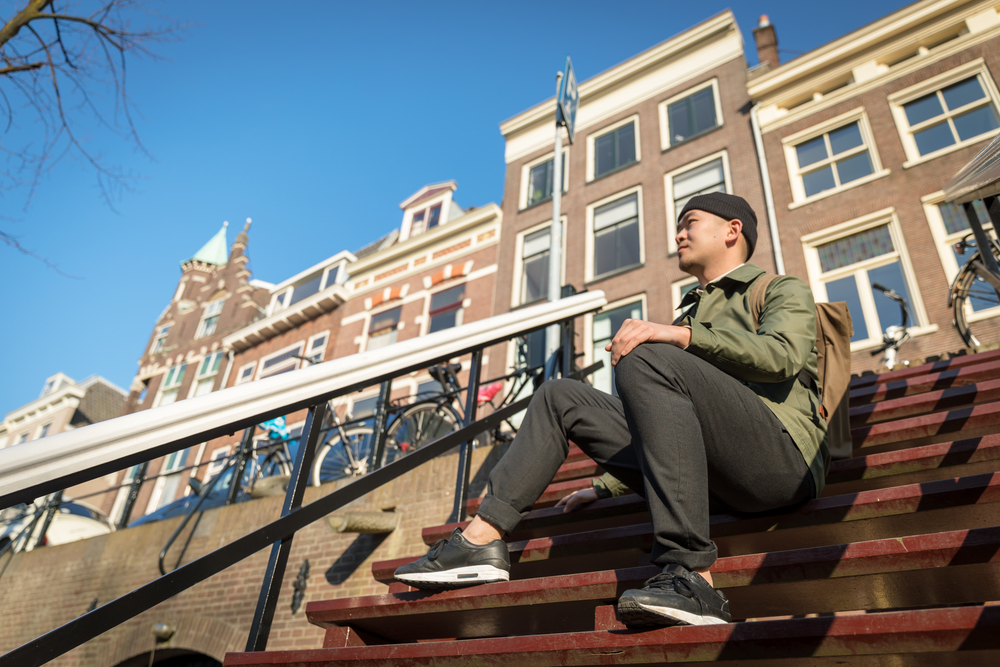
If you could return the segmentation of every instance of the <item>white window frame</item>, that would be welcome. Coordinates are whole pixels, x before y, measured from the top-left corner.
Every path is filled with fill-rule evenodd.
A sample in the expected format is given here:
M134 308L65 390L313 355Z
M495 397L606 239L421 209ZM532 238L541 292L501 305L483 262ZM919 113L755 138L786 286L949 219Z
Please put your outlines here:
M937 330L937 325L929 325L913 266L894 206L802 237L801 241L811 288L816 302L828 302L825 282L856 274L860 270L868 270L899 261L909 294L909 304L913 321L909 330L912 336L924 335ZM825 273L821 269L817 247L824 244L876 227L888 225L894 248L894 252ZM866 329L871 318L878 322L873 290L858 289ZM874 336L851 343L851 352L881 346L881 331L877 331ZM859 323L854 322L854 331L858 331ZM881 323L883 332L886 323Z
M311 336L307 340L305 350L302 355L312 358L319 354L319 359L312 363L321 363L324 359L326 350L330 341L330 330L324 330L326 331L319 332ZM326 336L324 342L315 350L313 350L313 342L322 336Z
M794 209L870 182L889 175L891 170L884 168L881 162L873 132L864 106L850 111L799 132L782 138L782 142L793 200L787 208ZM802 171L812 171L816 169L816 164L809 165L804 169L799 168L796 146L856 122L858 123L864 147L868 152L873 171L866 176L807 197L802 180ZM832 156L825 159L828 164L836 161ZM851 148L858 154L864 151Z
M694 276L688 276L688 277L675 281L671 285L671 293L673 312L671 323L681 315L680 306L682 298L682 289L689 285L698 283L698 279Z
M961 268L952 250L952 245L966 235L971 233L971 229L961 232L949 234L946 229L938 205L944 203L944 191L939 191L921 198L926 218L949 286L953 283ZM1000 315L1000 305L975 312L969 306L966 313L966 321L973 322L988 319ZM992 223L987 223L984 227L988 230L992 228ZM973 250L968 250L966 256L971 256Z
M1000 133L999 128L921 156L911 133L903 105L925 95L938 91L962 80L978 76L988 100L993 106L994 111L1000 113L1000 93L983 59L980 58L954 68L889 96L888 101L908 160L902 165L905 169L961 149L967 146L986 141ZM949 111L943 117L950 118L954 113Z
M524 241L527 236L539 231L550 228L552 223L551 219L517 233L515 244L514 270L511 297L511 309L522 305L521 300L521 284L523 268L523 253ZM560 255L561 263L560 268L561 284L566 284L566 249L567 235L566 231L567 221L567 216L560 216L563 231L561 241L562 246Z
M224 470L226 458L230 455L230 446L226 446L215 449L211 454L208 462L205 468L203 479L204 482L208 482L213 477Z
M261 358L255 373L255 380L257 380L275 375L279 371L283 370L290 366L294 366L293 371L300 368L302 360L292 357L282 363L274 368L268 370L266 375L264 375L264 368L267 362L272 359L299 347L299 356L302 356L304 348L304 341L300 340L281 349L271 354Z
M125 502L131 491L131 484L137 475L141 464L127 468L120 483L121 487L118 490L110 514L111 519L117 524L122 518Z
M637 194L638 229L639 233L639 263L629 268L635 269L645 265L644 220L642 185L636 185L599 200L587 206L586 213L585 262L585 282L589 283L598 280L602 280L619 275L627 269L621 269L605 274L598 278L594 277L594 213L597 208L635 193Z
M427 295L424 304L422 322L422 336L430 332L431 320L432 318L430 305L434 296L439 293L461 286L465 287L466 291L460 306L457 309L455 326L461 326L464 322L464 312L471 304L471 299L468 295L468 288L471 283L466 278L461 281L456 281L452 284L442 286L431 291L427 291Z
M189 448L185 448L163 456L163 463L159 471L145 514L148 514L155 511L164 505L173 502L174 498L167 498L161 503L164 488L169 478L173 481L182 482L178 478L183 474L179 471L186 466L186 454ZM185 454L183 462L177 463L181 458L181 453ZM177 486L172 490L177 493Z
M214 384L214 380L222 366L222 358L225 356L222 350L216 350L207 354L198 361L197 364L195 379L191 384L188 397L190 398L198 395L198 388L200 384L206 380L212 379ZM215 370L208 369L204 374L201 369L205 366L206 361L216 356L219 356L219 368ZM211 393L211 389L210 391L206 393Z
M639 114L637 113L590 133L587 137L587 152L586 179L588 183L595 180L596 165L595 140L630 123L634 123L635 145L635 161L627 166L630 167L641 162L641 146ZM620 167L601 176L602 177L628 167Z
M48 436L48 430L50 430L53 423L51 420L40 425L34 438L34 441Z
M585 365L589 366L595 362L594 353L594 342L593 331L595 315L599 315L603 313L637 301L641 301L641 319L648 320L648 301L646 292L639 293L630 295L607 304L596 313L590 313L584 316L585 329L584 332L584 341Z
M531 170L535 167L554 159L554 149L544 155L522 165L519 196L519 210L523 210L529 207L528 201L529 179ZM566 167L563 171L562 175L563 185L563 193L567 193L569 181L568 176L570 160L569 154L570 150L569 147L565 147L561 150L564 157ZM551 202L551 197L550 197L531 206L541 205L545 202Z
M395 329L397 337L396 341L388 344L391 345L398 341L398 335L404 328L404 320L402 311L403 303L395 301L377 311L371 312L365 321L365 328L363 334L363 350L367 352L371 336L370 335L371 320L375 317L391 310L398 308L400 309L400 316Z
M163 381L160 387L153 405L153 407L157 407L161 405L164 394L175 390L179 394L180 388L183 382L183 375L187 372L186 367L183 372L178 371L176 376L168 382L171 377L171 373L179 367L189 365L183 360L177 360L179 361L166 369L163 375Z
M689 163L664 175L666 223L667 227L668 254L677 254L676 236L677 232L677 218L679 213L676 209L673 196L673 178L721 158L726 192L732 195L733 191L732 180L727 150L724 149Z
M204 310L196 334L195 339L203 338L207 336L214 335L218 328L218 318L211 332L206 333L207 322L210 318L215 317L220 318L223 308L225 304L226 298L216 299L205 304Z
M157 327L157 332L150 347L149 354L151 355L161 352L165 346L165 341L173 325L173 321Z
M667 99L658 104L658 112L661 143L661 150L665 151L671 147L683 144L724 126L725 122L722 112L721 100L717 77L697 85ZM675 143L671 140L667 110L669 106L701 91L708 87L712 87L717 122L716 126L699 134Z
M24 444L29 441L30 432L24 432L19 435L17 441L13 444L18 445Z
M255 360L240 367L235 377L234 385L240 384L253 381L257 362ZM244 378L244 371L249 369L250 373Z

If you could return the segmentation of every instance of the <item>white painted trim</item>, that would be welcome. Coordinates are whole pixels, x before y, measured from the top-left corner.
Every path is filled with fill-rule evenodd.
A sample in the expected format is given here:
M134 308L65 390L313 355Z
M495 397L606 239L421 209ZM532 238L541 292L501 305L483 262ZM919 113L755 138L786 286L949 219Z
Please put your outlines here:
M666 150L672 146L685 143L687 139L676 144L672 143L669 128L669 120L667 116L667 109L671 104L693 95L710 86L712 86L717 124L713 129L725 126L722 110L718 79L714 77L708 81L692 87L659 103L658 112L661 150Z
M594 211L599 207L627 196L633 193L637 193L638 226L639 232L639 262L638 266L645 264L644 223L642 185L640 184L621 191L597 201L587 206L586 211L585 264L585 283L601 278L594 276Z
M515 246L513 281L510 307L515 308L521 305L521 284L523 268L523 250L524 240L526 236L550 227L552 223L551 219L519 232L516 237ZM566 284L566 253L567 233L562 233L562 249L560 254L561 262L561 283ZM564 231L567 224L568 217L562 214L560 218Z
M678 251L676 241L678 212L676 209L673 196L673 178L708 163L721 158L724 176L724 181L726 192L732 195L733 187L727 149L720 151L691 162L664 175L664 187L668 250L668 254L674 254Z
M32 445L0 449L0 496L24 490L36 485L142 453L182 438L190 437L222 424L280 413L286 407L338 392L414 366L429 365L435 359L456 356L469 349L501 342L522 331L539 328L601 308L607 303L604 292L594 290L563 299L488 318L425 336L413 338L379 350L339 358L301 370L234 387L160 408L130 414L46 438L43 446Z
M630 123L634 123L635 160L630 166L641 162L641 148L639 114L635 113L614 123L601 128L588 134L586 142L587 149L586 182L590 182L596 179L595 174L596 170L594 145L596 140ZM626 167L620 167L614 171L628 167Z
M301 348L299 355L304 357L304 341L300 339L299 341L288 345L272 353L261 358L255 374L255 380L263 379L264 367L267 361L286 353L296 348ZM295 371L300 369L302 363L300 359L293 359ZM273 370L269 376L274 374Z
M595 362L593 329L595 317L600 314L639 301L641 304L641 314L640 319L644 320L648 320L648 304L646 291L640 293L631 295L607 304L595 313L590 313L584 316L584 328L583 335L585 348L584 349L584 365L587 366ZM589 382L593 383L593 378L590 378Z
M693 276L689 276L676 281L671 284L671 292L673 311L673 318L671 322L675 320L680 316L681 312L679 308L682 299L681 294L681 289L690 284L699 282L697 278Z
M519 200L518 211L524 210L528 205L527 201L529 181L529 177L531 169L548 161L554 159L554 149L541 156L524 164L521 169L521 176L519 194ZM564 157L566 168L562 170L563 184L563 193L567 193L569 184L570 146L565 146L562 150ZM551 197L545 201L551 202Z

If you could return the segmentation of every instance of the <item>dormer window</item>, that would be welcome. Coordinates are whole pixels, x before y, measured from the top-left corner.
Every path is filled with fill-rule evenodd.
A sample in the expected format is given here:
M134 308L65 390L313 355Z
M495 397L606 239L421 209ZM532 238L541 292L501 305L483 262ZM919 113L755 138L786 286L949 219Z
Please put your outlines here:
M339 264L316 270L301 277L293 283L279 289L272 298L272 313L276 313L304 300L320 292L337 283L340 265Z
M439 225L442 206L443 204L439 203L429 208L414 213L411 226L411 236L416 235L434 228Z

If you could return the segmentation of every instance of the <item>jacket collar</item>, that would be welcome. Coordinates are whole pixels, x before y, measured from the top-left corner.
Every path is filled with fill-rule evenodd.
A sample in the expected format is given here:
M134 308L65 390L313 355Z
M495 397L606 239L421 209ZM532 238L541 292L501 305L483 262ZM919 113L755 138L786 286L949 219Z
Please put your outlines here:
M728 283L740 283L747 284L753 282L756 278L765 273L765 271L756 265L751 263L745 263L721 277L709 283L705 289L713 285L724 285ZM696 288L689 291L681 301L680 308L692 303L699 299L703 291L701 288Z

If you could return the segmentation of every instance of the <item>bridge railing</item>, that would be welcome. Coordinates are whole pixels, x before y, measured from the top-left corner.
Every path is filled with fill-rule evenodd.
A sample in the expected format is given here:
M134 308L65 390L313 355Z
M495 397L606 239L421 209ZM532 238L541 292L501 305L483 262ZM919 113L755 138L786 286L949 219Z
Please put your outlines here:
M279 518L225 545L0 656L0 667L42 665L269 546L271 550L246 650L264 651L279 591L295 532L460 444L459 479L468 474L471 440L527 407L526 398L477 420L476 406L484 349L553 324L564 324L563 368L572 358L572 320L578 316L598 310L607 303L602 291L593 291L530 307L274 377L59 434L35 443L0 450L0 508L24 502L139 463L254 426L266 420L302 409L309 410ZM471 352L472 357L462 427L373 472L303 507L302 503L329 400Z

